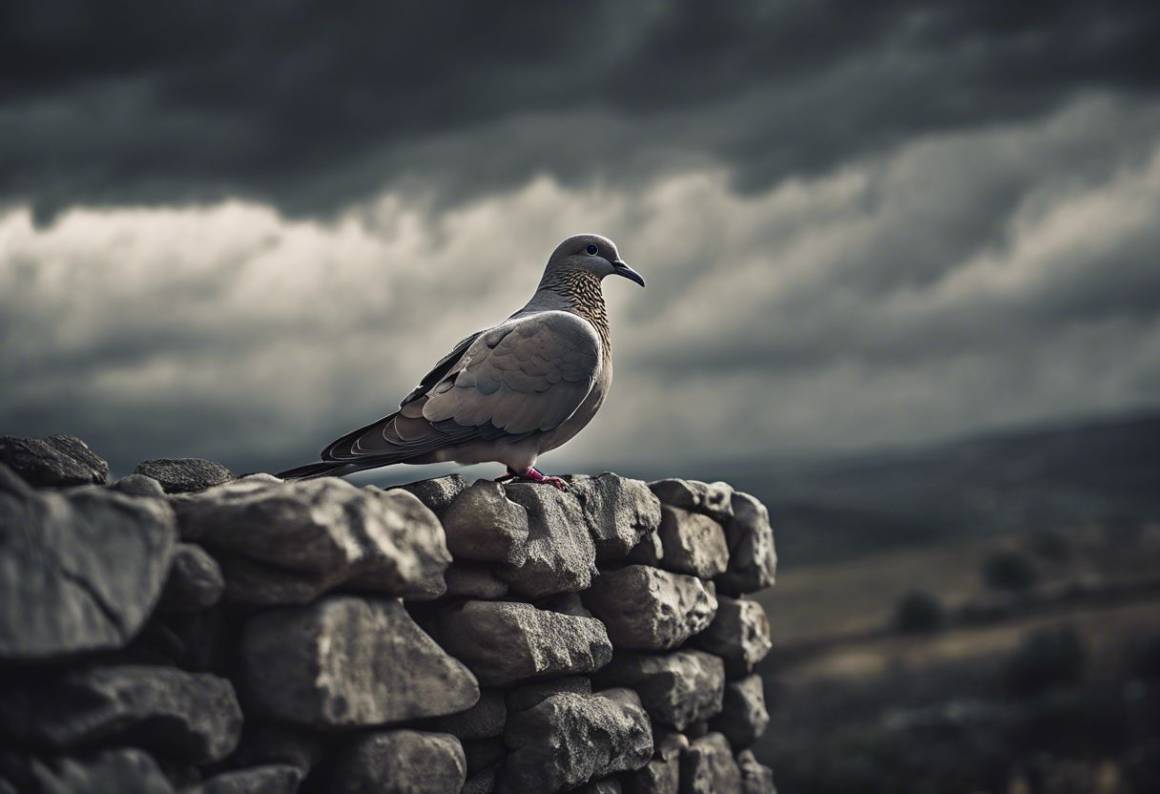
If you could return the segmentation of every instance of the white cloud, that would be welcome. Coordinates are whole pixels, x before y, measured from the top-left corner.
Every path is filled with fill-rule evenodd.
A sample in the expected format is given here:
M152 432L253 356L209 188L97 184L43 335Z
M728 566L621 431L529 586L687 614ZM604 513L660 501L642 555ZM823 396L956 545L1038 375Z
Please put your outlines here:
M510 192L447 210L423 195L389 192L330 221L288 219L266 205L235 202L172 208L72 209L41 229L21 207L0 215L0 430L21 435L73 431L124 466L139 457L204 453L241 467L298 463L338 433L386 412L437 357L465 333L504 317L530 295L548 251L566 234L588 230L609 233L650 281L647 291L619 281L606 287L613 314L618 384L594 426L554 459L562 467L584 460L611 467L646 460L720 458L801 449L915 441L985 426L1160 402L1160 281L1153 260L1160 241L1160 113L1141 104L1094 95L1038 122L928 137L816 179L787 181L762 194L737 195L725 171L699 166L631 191L618 187L566 188L544 177Z

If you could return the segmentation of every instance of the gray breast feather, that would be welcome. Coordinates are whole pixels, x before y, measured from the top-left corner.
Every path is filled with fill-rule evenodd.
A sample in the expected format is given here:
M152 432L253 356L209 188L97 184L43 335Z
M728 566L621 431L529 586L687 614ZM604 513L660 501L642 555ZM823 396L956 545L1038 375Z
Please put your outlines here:
M488 423L511 434L553 430L570 417L584 401L596 382L601 365L601 344L595 329L584 319L564 311L546 311L514 318L476 338L450 372L429 391L422 410L423 417L432 423L451 421L463 426L480 426Z

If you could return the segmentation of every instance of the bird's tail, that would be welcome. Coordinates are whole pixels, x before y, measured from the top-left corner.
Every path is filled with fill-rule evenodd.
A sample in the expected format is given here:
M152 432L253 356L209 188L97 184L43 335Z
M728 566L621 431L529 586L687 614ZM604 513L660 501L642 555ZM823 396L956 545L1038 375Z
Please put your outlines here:
M280 478L290 480L306 479L330 475L339 476L358 470L358 467L346 462L318 462L290 469L276 474Z

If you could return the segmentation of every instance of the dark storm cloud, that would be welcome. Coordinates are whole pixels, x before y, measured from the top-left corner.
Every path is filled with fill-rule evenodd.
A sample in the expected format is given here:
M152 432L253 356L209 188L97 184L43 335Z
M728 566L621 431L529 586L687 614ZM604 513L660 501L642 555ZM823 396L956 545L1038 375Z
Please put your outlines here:
M42 3L6 3L0 23L0 200L31 202L42 213L79 203L177 203L241 195L270 200L294 212L335 210L393 183L420 185L442 201L517 184L544 171L569 183L622 182L675 170L692 160L718 160L732 167L735 186L758 191L788 174L817 172L923 132L1034 116L1084 88L1154 91L1160 72L1151 65L1160 14L1150 2L1012 4L1007 2L757 3L367 3L340 11L325 3L263 2L212 14L203 3Z

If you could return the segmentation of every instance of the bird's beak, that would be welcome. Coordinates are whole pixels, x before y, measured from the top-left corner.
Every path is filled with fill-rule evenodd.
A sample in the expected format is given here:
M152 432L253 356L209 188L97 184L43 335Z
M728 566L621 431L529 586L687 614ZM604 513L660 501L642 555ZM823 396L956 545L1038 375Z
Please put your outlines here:
M638 284L643 287L645 286L645 281L644 277L621 260L618 259L612 262L615 274L626 278Z

